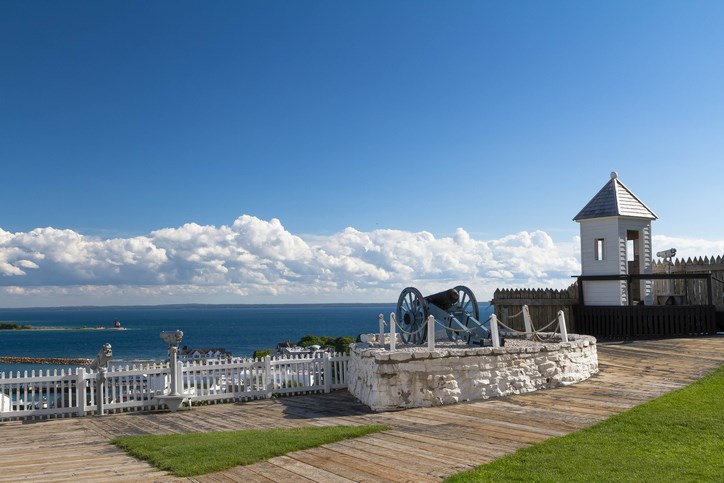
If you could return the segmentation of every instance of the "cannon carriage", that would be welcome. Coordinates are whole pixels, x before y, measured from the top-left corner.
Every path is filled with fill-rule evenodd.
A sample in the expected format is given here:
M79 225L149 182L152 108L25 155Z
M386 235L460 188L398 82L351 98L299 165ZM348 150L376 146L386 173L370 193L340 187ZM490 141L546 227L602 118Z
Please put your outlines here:
M451 341L462 342L472 345L488 345L491 341L491 333L488 321L480 323L479 306L474 294L467 286L457 286L450 289L424 297L415 287L407 287L402 291L398 300L396 311L396 318L401 329L401 338L404 343L421 344L425 341L427 334L425 328L429 315L433 316L437 324L444 330Z

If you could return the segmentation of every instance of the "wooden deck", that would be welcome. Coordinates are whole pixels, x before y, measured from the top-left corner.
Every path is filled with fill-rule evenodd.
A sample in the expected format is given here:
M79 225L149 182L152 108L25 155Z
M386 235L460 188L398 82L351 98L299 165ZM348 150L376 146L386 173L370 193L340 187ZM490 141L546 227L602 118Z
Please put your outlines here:
M422 482L438 481L444 477L473 467L547 438L566 434L588 426L640 403L690 383L724 363L724 337L714 337L599 344L600 373L591 379L573 386L516 396L435 408L423 408L387 413L372 413L345 392L199 407L181 412L136 413L33 422L0 422L0 481L87 481L91 482L146 481L248 482L291 481L309 482L366 481ZM297 452L261 463L189 479L175 478L127 455L108 443L111 437L133 434L236 430L241 429L379 423L390 425L391 430L314 449Z

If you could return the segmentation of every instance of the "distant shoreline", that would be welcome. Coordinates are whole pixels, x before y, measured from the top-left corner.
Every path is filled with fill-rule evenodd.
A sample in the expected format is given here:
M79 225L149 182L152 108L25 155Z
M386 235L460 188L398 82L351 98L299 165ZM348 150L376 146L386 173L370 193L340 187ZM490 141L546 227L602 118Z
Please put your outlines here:
M67 365L76 365L87 366L91 364L91 360L80 358L54 358L32 357L24 357L2 356L0 359L0 363L29 364Z
M148 305L119 305L97 306L74 306L34 307L0 307L0 312L5 311L63 311L68 310L81 311L104 310L136 310L141 309L145 310L164 309L233 309L266 308L287 307L285 308L304 307L332 307L336 306L345 307L354 307L388 305L394 306L396 302L364 302L356 303L334 302L327 303L296 303L274 304L170 304Z
M89 330L110 330L123 331L128 329L124 327L115 328L117 327L46 327L40 326L38 327L33 327L22 329L10 329L13 330L18 330L41 331L66 331Z
M0 331L75 331L79 330L83 331L88 330L128 330L124 327L105 327L101 326L93 327L58 327L38 326L38 327L26 325L6 324L9 325L16 325L13 327L8 326L6 327L0 327Z

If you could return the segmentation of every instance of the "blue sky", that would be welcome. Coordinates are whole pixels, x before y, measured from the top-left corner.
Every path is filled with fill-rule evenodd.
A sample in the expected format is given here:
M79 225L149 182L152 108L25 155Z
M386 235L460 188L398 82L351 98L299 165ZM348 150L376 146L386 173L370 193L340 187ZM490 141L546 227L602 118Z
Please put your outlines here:
M7 1L0 3L0 157L3 175L0 207L0 306L191 302L393 301L406 284L445 288L457 276L445 266L459 266L460 281L479 286L482 299L496 286L563 286L578 272L575 215L617 170L622 181L660 216L653 226L656 249L675 242L686 256L724 254L722 163L724 152L724 5L720 2L427 2L224 2L69 2ZM452 249L446 243L461 240L461 229L474 245ZM403 255L398 248L416 245L410 240L422 241L419 249ZM549 253L540 260L525 248ZM495 247L520 247L504 255Z

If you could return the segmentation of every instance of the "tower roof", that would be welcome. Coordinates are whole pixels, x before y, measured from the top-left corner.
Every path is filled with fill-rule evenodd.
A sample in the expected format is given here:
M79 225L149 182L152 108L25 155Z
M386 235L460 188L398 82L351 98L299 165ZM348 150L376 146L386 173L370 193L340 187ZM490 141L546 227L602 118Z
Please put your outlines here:
M575 221L587 219L614 216L623 216L650 219L657 219L657 216L642 202L619 180L616 172L612 172L610 181L606 183L603 187L573 219Z

